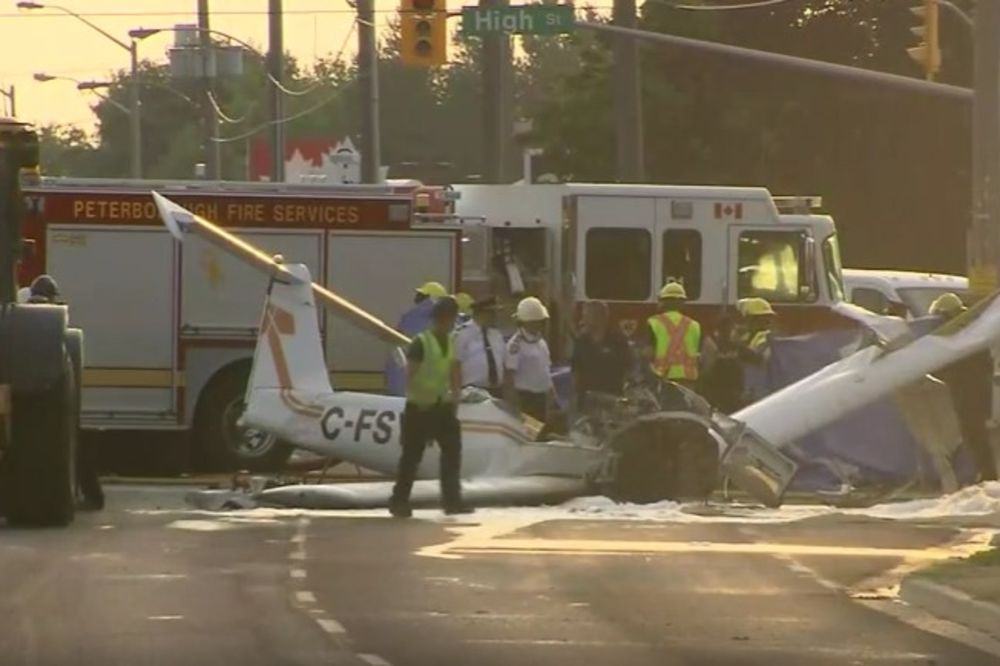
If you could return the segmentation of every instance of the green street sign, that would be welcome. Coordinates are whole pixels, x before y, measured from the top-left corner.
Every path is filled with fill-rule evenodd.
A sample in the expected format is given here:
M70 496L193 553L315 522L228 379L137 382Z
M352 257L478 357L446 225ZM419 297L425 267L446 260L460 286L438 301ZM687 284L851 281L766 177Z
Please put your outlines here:
M575 22L573 5L559 5L533 4L492 8L466 7L462 8L462 29L464 34L472 36L481 36L489 34L560 34L572 32Z

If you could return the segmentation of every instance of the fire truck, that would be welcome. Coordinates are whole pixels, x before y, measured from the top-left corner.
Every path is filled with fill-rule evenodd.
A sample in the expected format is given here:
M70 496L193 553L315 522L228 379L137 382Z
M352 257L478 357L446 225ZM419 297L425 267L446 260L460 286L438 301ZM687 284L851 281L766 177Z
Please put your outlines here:
M441 212L419 213L417 218L430 225L460 227L462 232L462 283L472 295L533 293L555 306L553 340L565 343L571 333L577 304L587 300L604 300L627 335L655 310L659 288L670 278L684 283L689 299L688 312L709 329L739 299L755 296L767 298L777 310L783 331L795 333L852 324L831 307L843 299L842 271L834 219L818 213L820 197L775 197L765 188L735 187L585 184L525 185L457 185L448 197L433 198Z
M34 242L34 253L21 264L21 285L43 271L58 281L75 325L88 331L88 347L82 379L81 423L85 429L188 431L201 467L221 469L275 469L288 457L288 447L261 433L237 429L266 280L209 244L176 244L159 220L150 192L156 190L262 248L308 266L329 287L393 324L412 303L415 285L434 279L455 290L459 279L459 233L452 229L435 229L413 223L418 196L426 209L428 198L418 183L402 182L381 186L306 186L277 184L46 179L25 190L26 209L25 236ZM382 385L386 348L349 322L330 315L322 323L334 387L378 390Z

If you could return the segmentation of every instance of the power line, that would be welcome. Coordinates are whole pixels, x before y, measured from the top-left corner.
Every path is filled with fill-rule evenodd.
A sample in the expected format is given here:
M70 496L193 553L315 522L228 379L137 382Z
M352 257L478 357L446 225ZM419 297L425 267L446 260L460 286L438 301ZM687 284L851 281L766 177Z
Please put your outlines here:
M756 9L787 3L792 0L760 0L756 2L726 5L688 5L671 2L664 0L655 0L660 4L668 5L676 9L692 11L722 11L733 10Z

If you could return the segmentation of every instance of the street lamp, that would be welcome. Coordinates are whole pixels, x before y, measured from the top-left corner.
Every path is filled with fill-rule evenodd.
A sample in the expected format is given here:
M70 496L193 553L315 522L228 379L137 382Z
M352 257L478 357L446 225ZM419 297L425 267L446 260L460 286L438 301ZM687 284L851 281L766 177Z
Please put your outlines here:
M144 81L141 85L164 90L181 99L192 106L198 107L198 103L182 92L164 84L154 81ZM83 81L77 83L77 89L83 91L95 91L108 88L112 86L112 82L106 81Z
M100 84L96 82L82 82L77 79L70 77L50 75L46 73L34 73L33 78L36 82L44 83L59 80L64 81L68 81L76 84L78 90L84 90L92 92L102 99L121 111L127 115L131 116L132 112L129 108L123 105L104 93L100 92L99 88L107 87L108 84Z
M73 17L125 50L130 54L131 79L130 88L130 99L131 173L132 177L138 179L142 177L142 157L141 134L140 101L139 92L137 42L159 32L138 30L130 32L131 41L127 43L108 32L79 14L67 8L57 5L32 2L18 2L16 7L26 10L52 9Z

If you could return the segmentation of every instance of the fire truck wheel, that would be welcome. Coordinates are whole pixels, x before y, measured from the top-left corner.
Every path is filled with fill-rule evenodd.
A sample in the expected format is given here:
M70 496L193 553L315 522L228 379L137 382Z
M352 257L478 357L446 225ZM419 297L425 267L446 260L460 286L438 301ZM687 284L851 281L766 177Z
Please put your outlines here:
M78 431L78 396L72 362L67 358L64 376L54 387L41 394L14 396L12 402L12 448L5 461L6 493L4 512L10 525L28 527L65 526L72 522L75 513L76 495L76 481L75 466Z
M255 430L237 427L237 420L244 409L244 395L249 377L250 365L240 364L225 368L217 373L206 386L198 402L194 417L194 426L197 458L204 462L211 471L229 471L246 470L260 472L282 471L293 449L272 435Z

